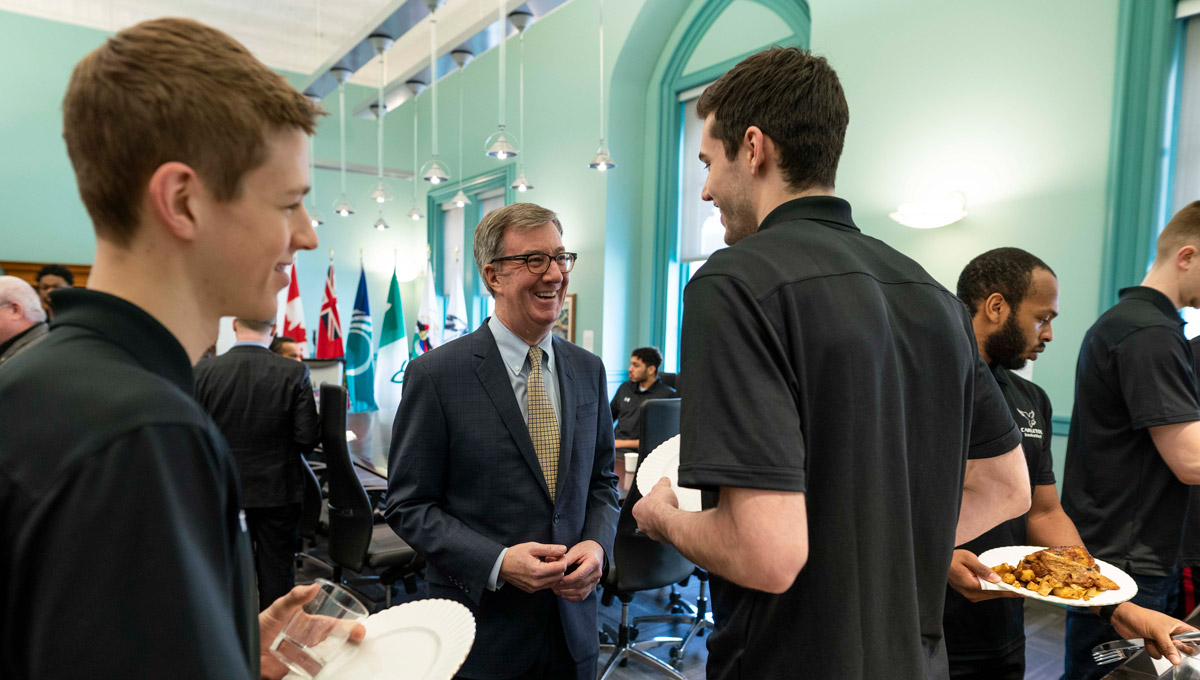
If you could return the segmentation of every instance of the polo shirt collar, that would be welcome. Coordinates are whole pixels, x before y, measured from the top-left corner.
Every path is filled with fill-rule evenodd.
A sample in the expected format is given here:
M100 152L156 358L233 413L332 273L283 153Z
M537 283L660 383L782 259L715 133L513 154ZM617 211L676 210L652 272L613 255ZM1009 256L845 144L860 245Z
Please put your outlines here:
M831 196L810 196L790 200L777 207L763 220L758 230L762 231L779 223L801 220L813 220L856 231L861 231L853 222L850 203L840 198Z
M194 381L191 362L186 352L176 337L157 320L139 307L121 298L109 294L82 288L58 290L54 295L55 316L52 327L76 326L89 330L101 336L108 342L124 350L148 370L172 382L186 393L192 394Z
M527 360L530 347L524 340L517 336L493 315L488 321L489 326L507 370L512 371L514 375L519 375ZM544 367L554 373L553 333L549 333L538 345L546 353Z
M998 383L999 385L1004 386L1009 384L1008 370L998 364L990 367L991 373Z
M1166 316L1176 322L1182 327L1185 323L1179 313L1179 311L1168 297L1162 292L1150 287L1142 286L1135 286L1119 290L1119 300L1134 299L1151 303Z

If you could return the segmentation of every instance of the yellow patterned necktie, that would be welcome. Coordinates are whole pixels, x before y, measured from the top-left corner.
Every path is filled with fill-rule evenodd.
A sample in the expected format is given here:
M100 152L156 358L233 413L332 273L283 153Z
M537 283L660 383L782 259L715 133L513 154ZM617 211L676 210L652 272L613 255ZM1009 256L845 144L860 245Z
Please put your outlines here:
M540 464L545 477L552 502L556 497L556 487L557 471L560 448L559 428L552 404L546 393L542 369L542 350L538 347L531 347L528 355L530 366L530 371L527 388L528 424L529 432Z

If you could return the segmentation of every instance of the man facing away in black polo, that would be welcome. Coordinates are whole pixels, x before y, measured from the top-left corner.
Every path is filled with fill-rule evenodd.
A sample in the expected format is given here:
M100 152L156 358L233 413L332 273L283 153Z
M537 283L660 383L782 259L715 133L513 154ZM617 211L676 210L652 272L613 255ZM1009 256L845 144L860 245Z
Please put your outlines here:
M658 371L664 359L657 348L648 346L635 349L631 355L629 370L630 379L619 387L612 400L610 406L615 423L615 445L617 453L635 452L639 449L640 407L646 400L674 398L677 392L658 378Z
M193 398L193 363L216 338L221 316L271 318L296 252L318 244L302 200L309 187L308 141L320 109L226 34L189 19L157 19L119 31L75 66L63 103L63 136L97 239L88 288L55 292L55 323L48 336L0 373L0 677L32 680L79 677L249 680L260 677L281 678L288 670L266 648L317 587L296 588L256 617L253 566L233 459L222 436Z
M1014 592L981 590L981 580L997 582L1001 579L977 557L991 548L1016 545L1055 546L1084 544L1070 518L1063 511L1056 488L1051 455L1051 402L1043 389L1013 372L1038 358L1053 337L1052 321L1058 314L1059 283L1053 271L1041 259L1019 248L1005 247L982 253L966 265L958 280L957 294L972 313L972 322L981 358L986 362L1023 434L1023 449L1032 486L1032 504L1028 514L1006 521L955 550L951 566L943 621L952 680L1022 680L1025 676L1025 649L1023 599ZM1189 627L1170 617L1126 601L1116 608L1111 620L1123 637L1151 639L1150 653L1157 658L1160 643L1174 664L1179 662L1179 653L1168 641L1171 634Z
M1126 571L1139 585L1133 601L1155 611L1172 612L1178 590L1181 552L1189 485L1200 484L1200 406L1192 351L1182 332L1181 306L1200 307L1200 201L1181 208L1160 234L1153 265L1140 286L1122 289L1118 303L1103 314L1084 336L1077 363L1075 397L1064 470L1063 505L1092 554ZM1098 679L1108 671L1091 661L1092 646L1121 637L1100 615L1071 608L1066 616L1066 680Z
M913 261L855 227L848 202L832 196L849 113L840 82L827 60L797 49L774 48L747 58L706 89L697 106L705 122L699 156L709 171L702 197L720 207L728 248L717 251L689 282L685 294L682 345L683 406L680 484L705 490L703 512L681 512L668 481L660 481L633 509L641 530L668 542L713 575L713 608L728 613L730 620L709 638L708 679L793 677L800 672L815 678L945 678L947 665L941 625L946 575L955 546L1028 509L1030 488L1017 427L975 347L969 316L960 301Z
M304 491L304 456L318 443L320 431L309 370L306 364L280 356L268 348L275 329L272 322L236 318L234 325L237 341L225 354L199 362L195 369L196 397L223 433L236 460L258 578L259 608L263 609L294 586L294 558L299 539Z

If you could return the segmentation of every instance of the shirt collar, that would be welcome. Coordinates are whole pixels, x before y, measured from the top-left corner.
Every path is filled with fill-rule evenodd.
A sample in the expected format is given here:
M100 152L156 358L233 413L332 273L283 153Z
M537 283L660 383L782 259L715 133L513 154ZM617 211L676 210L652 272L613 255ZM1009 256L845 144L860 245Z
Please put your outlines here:
M519 375L527 359L530 346L523 340L511 331L494 315L489 319L488 324L507 369ZM537 345L546 353L544 366L553 373L554 369L553 334L548 333L544 339Z
M193 375L191 362L186 352L175 336L157 320L139 307L123 299L106 293L80 288L57 290L54 295L55 316L52 328L75 326L89 330L101 336L108 342L126 351L136 361L148 370L169 380L190 395L193 390Z
M991 373L999 385L1004 386L1009 384L1008 370L998 364L994 366L990 367Z
M832 196L810 196L790 200L776 207L763 221L757 230L761 231L780 223L801 220L813 220L856 231L860 231L853 221L850 204L843 199Z
M25 330L18 333L0 344L0 355L1 355L16 343L20 339L30 334L39 328L44 328L47 326L46 322L36 322Z
M231 347L240 347L244 346L259 347L266 349L270 349L269 344L257 341L251 340L241 340L234 343Z
M1151 303L1166 316L1176 322L1182 327L1185 322L1181 317L1177 308L1165 294L1153 288L1144 286L1136 286L1119 290L1119 300L1134 299Z

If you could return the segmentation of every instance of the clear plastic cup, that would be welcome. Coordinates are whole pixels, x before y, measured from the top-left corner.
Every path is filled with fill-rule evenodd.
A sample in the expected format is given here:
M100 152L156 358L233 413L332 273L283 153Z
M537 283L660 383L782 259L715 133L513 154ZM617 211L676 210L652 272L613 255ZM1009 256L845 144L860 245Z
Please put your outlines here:
M324 579L317 579L320 589L312 600L307 603L288 622L270 646L271 653L295 673L306 678L313 678L331 661L346 649L350 631L356 624L368 615L368 609L348 591L337 584Z

